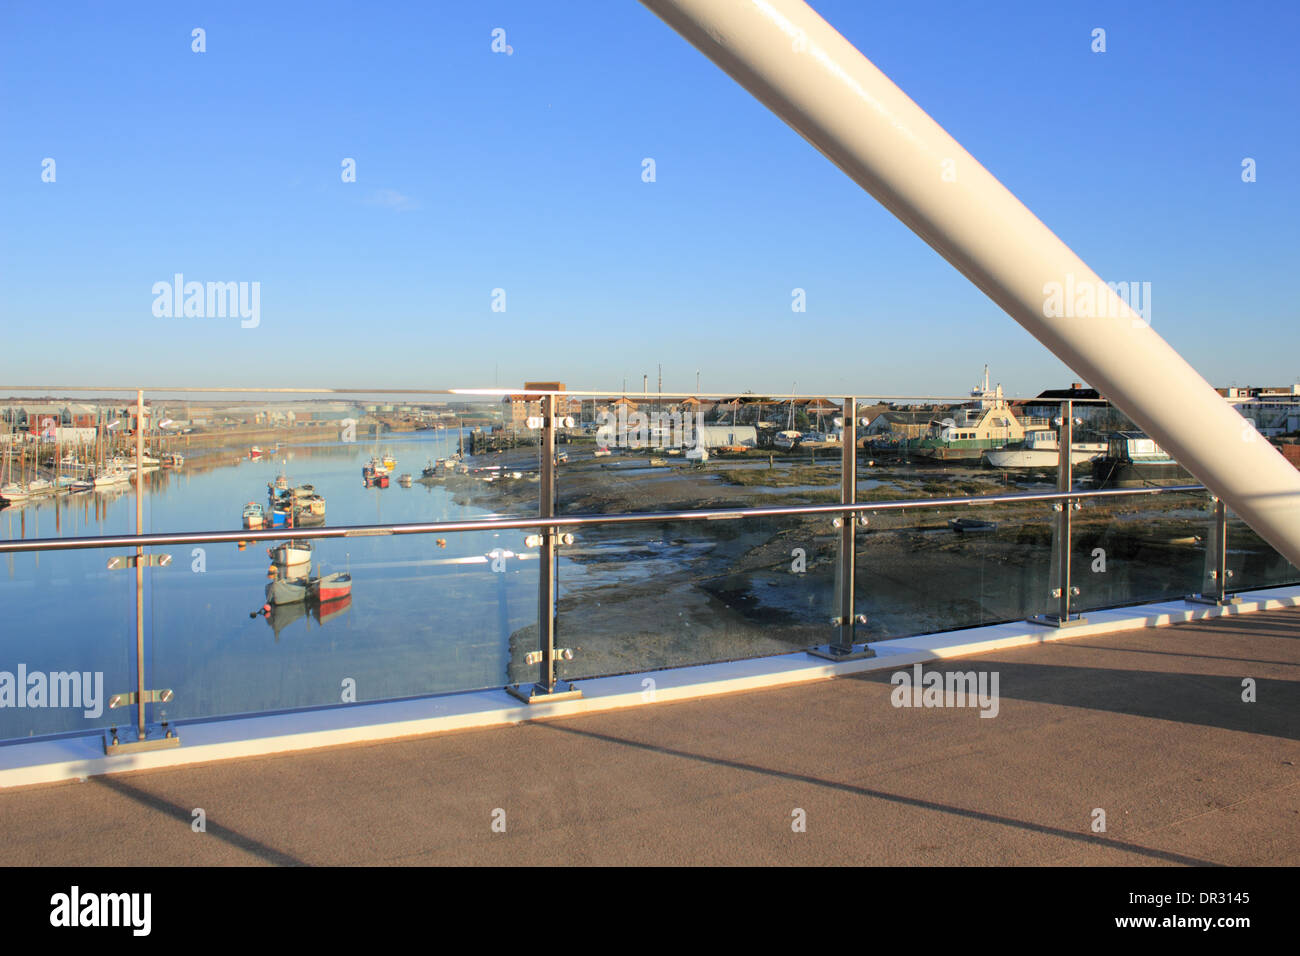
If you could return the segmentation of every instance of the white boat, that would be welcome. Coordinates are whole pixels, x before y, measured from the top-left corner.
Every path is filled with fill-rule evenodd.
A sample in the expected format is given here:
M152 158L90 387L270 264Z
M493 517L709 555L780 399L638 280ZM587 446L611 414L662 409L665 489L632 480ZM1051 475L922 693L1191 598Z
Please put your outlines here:
M311 541L290 541L268 550L268 554L278 566L291 566L310 563L313 549Z
M707 462L709 459L709 454L706 448L702 445L699 445L686 451L685 458L691 461Z
M24 501L30 496L25 486L15 483L8 483L0 487L0 498L9 503L14 503Z
M1059 447L1057 433L1051 430L1035 430L1027 433L1024 444L986 450L982 456L989 466L1000 469L1050 469L1059 465ZM1092 461L1106 452L1106 445L1102 443L1072 443L1070 457L1072 466Z
M773 441L775 447L785 450L792 450L798 446L803 436L801 432L794 430L785 430L777 433Z

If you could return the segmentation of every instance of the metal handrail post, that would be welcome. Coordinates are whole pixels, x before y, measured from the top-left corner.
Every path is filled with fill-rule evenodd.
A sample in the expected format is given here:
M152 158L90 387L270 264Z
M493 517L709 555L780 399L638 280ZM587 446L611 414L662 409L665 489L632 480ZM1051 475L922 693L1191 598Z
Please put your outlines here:
M568 683L557 679L555 671L556 651L555 645L556 589L557 566L556 549L558 528L546 521L555 517L556 420L554 395L541 395L539 516L543 521L540 534L538 583L539 681L530 688L522 688L516 685L506 688L510 693L527 703L574 699L581 697L581 692Z
M1077 592L1072 583L1072 512L1078 505L1075 498L1067 497L1056 503L1055 551L1056 579L1050 583L1056 602L1056 613L1030 617L1031 622L1057 627L1063 627L1087 623L1083 617L1071 616L1071 599ZM1073 431L1073 400L1062 400L1058 425L1058 463L1057 492L1067 494L1073 490L1072 459Z
M832 622L836 629L836 639L832 643L808 649L810 654L833 660L841 660L871 657L875 655L865 644L860 648L855 645L856 625L866 620L855 613L856 533L859 519L855 510L857 478L856 399L852 396L843 398L841 474L841 504L847 506L836 521L840 530L837 560L836 602L838 613ZM865 524L865 515L861 520Z
M137 727L138 739L143 741L146 736L145 699L143 592L144 568L144 548L139 545L136 549L135 577L136 585ZM144 411L142 390L138 390L136 404L136 456L136 486L135 493L137 535L143 534L144 473L143 468Z
M1226 606L1242 603L1240 598L1229 596L1227 592L1227 582L1232 576L1232 571L1227 568L1227 505L1221 497L1214 496L1213 554L1207 553L1206 563L1209 567L1206 576L1214 581L1213 593L1209 595L1198 593L1185 598L1186 602L1206 604L1217 606Z
M110 570L132 565L135 571L136 623L136 679L134 692L111 695L108 704L110 709L134 703L136 707L135 740L120 741L115 724L105 735L104 744L106 754L128 753L179 746L179 737L164 724L151 739L146 718L146 705L153 702L165 702L173 699L171 690L149 690L145 686L144 621L144 569L158 558L162 564L170 560L168 555L152 555L146 558L144 542L137 542L133 557L127 560L111 559L108 565ZM143 390L139 388L136 393L135 416L135 471L136 537L143 537L144 489L144 444L145 416Z

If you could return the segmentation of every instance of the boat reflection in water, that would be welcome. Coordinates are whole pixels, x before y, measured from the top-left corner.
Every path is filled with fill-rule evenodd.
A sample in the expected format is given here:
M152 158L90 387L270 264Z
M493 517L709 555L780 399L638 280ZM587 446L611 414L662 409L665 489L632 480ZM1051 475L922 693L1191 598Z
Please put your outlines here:
M316 621L319 626L323 626L344 616L351 606L352 596L348 594L340 598L328 601L318 602L313 600L265 606L259 614L265 619L273 631L276 642L280 639L281 632L295 622L304 619Z

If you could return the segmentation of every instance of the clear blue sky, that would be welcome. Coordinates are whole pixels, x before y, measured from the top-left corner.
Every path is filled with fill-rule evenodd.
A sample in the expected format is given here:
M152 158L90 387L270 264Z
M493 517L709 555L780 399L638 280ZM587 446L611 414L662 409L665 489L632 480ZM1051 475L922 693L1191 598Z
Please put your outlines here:
M575 388L635 388L663 362L665 390L720 389L953 393L970 388L987 360L995 378L1020 395L1069 382L1071 373L866 194L636 1L423 3L44 3L10 0L0 13L0 385L51 382L448 387L560 379ZM1300 242L1300 4L1006 2L815 0L814 7L932 115L1105 278L1152 282L1152 325L1214 383L1290 383L1300 377L1300 307L1294 286ZM180 272L189 280L260 281L261 326L247 330L231 319L155 318L151 286ZM790 312L790 289L807 289L808 313ZM1091 29L1107 29L1107 53L1091 53ZM1240 161L1256 158L1258 182L1241 183ZM357 183L340 181L342 158L356 158ZM507 312L490 312L491 289L506 289ZM642 158L656 159L657 182L641 182ZM206 29L206 53L191 52L192 28ZM56 160L56 183L41 182L43 158ZM497 26L514 53L490 51Z

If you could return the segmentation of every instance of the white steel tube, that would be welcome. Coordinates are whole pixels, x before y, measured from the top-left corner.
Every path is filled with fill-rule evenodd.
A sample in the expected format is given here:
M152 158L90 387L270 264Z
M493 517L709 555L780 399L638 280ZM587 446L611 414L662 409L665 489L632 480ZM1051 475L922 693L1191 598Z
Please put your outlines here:
M1300 565L1300 471L1290 464L1111 288L913 101L802 0L640 0L865 189L1078 374L1105 395L1294 564ZM1054 299L1052 283L1071 298Z

